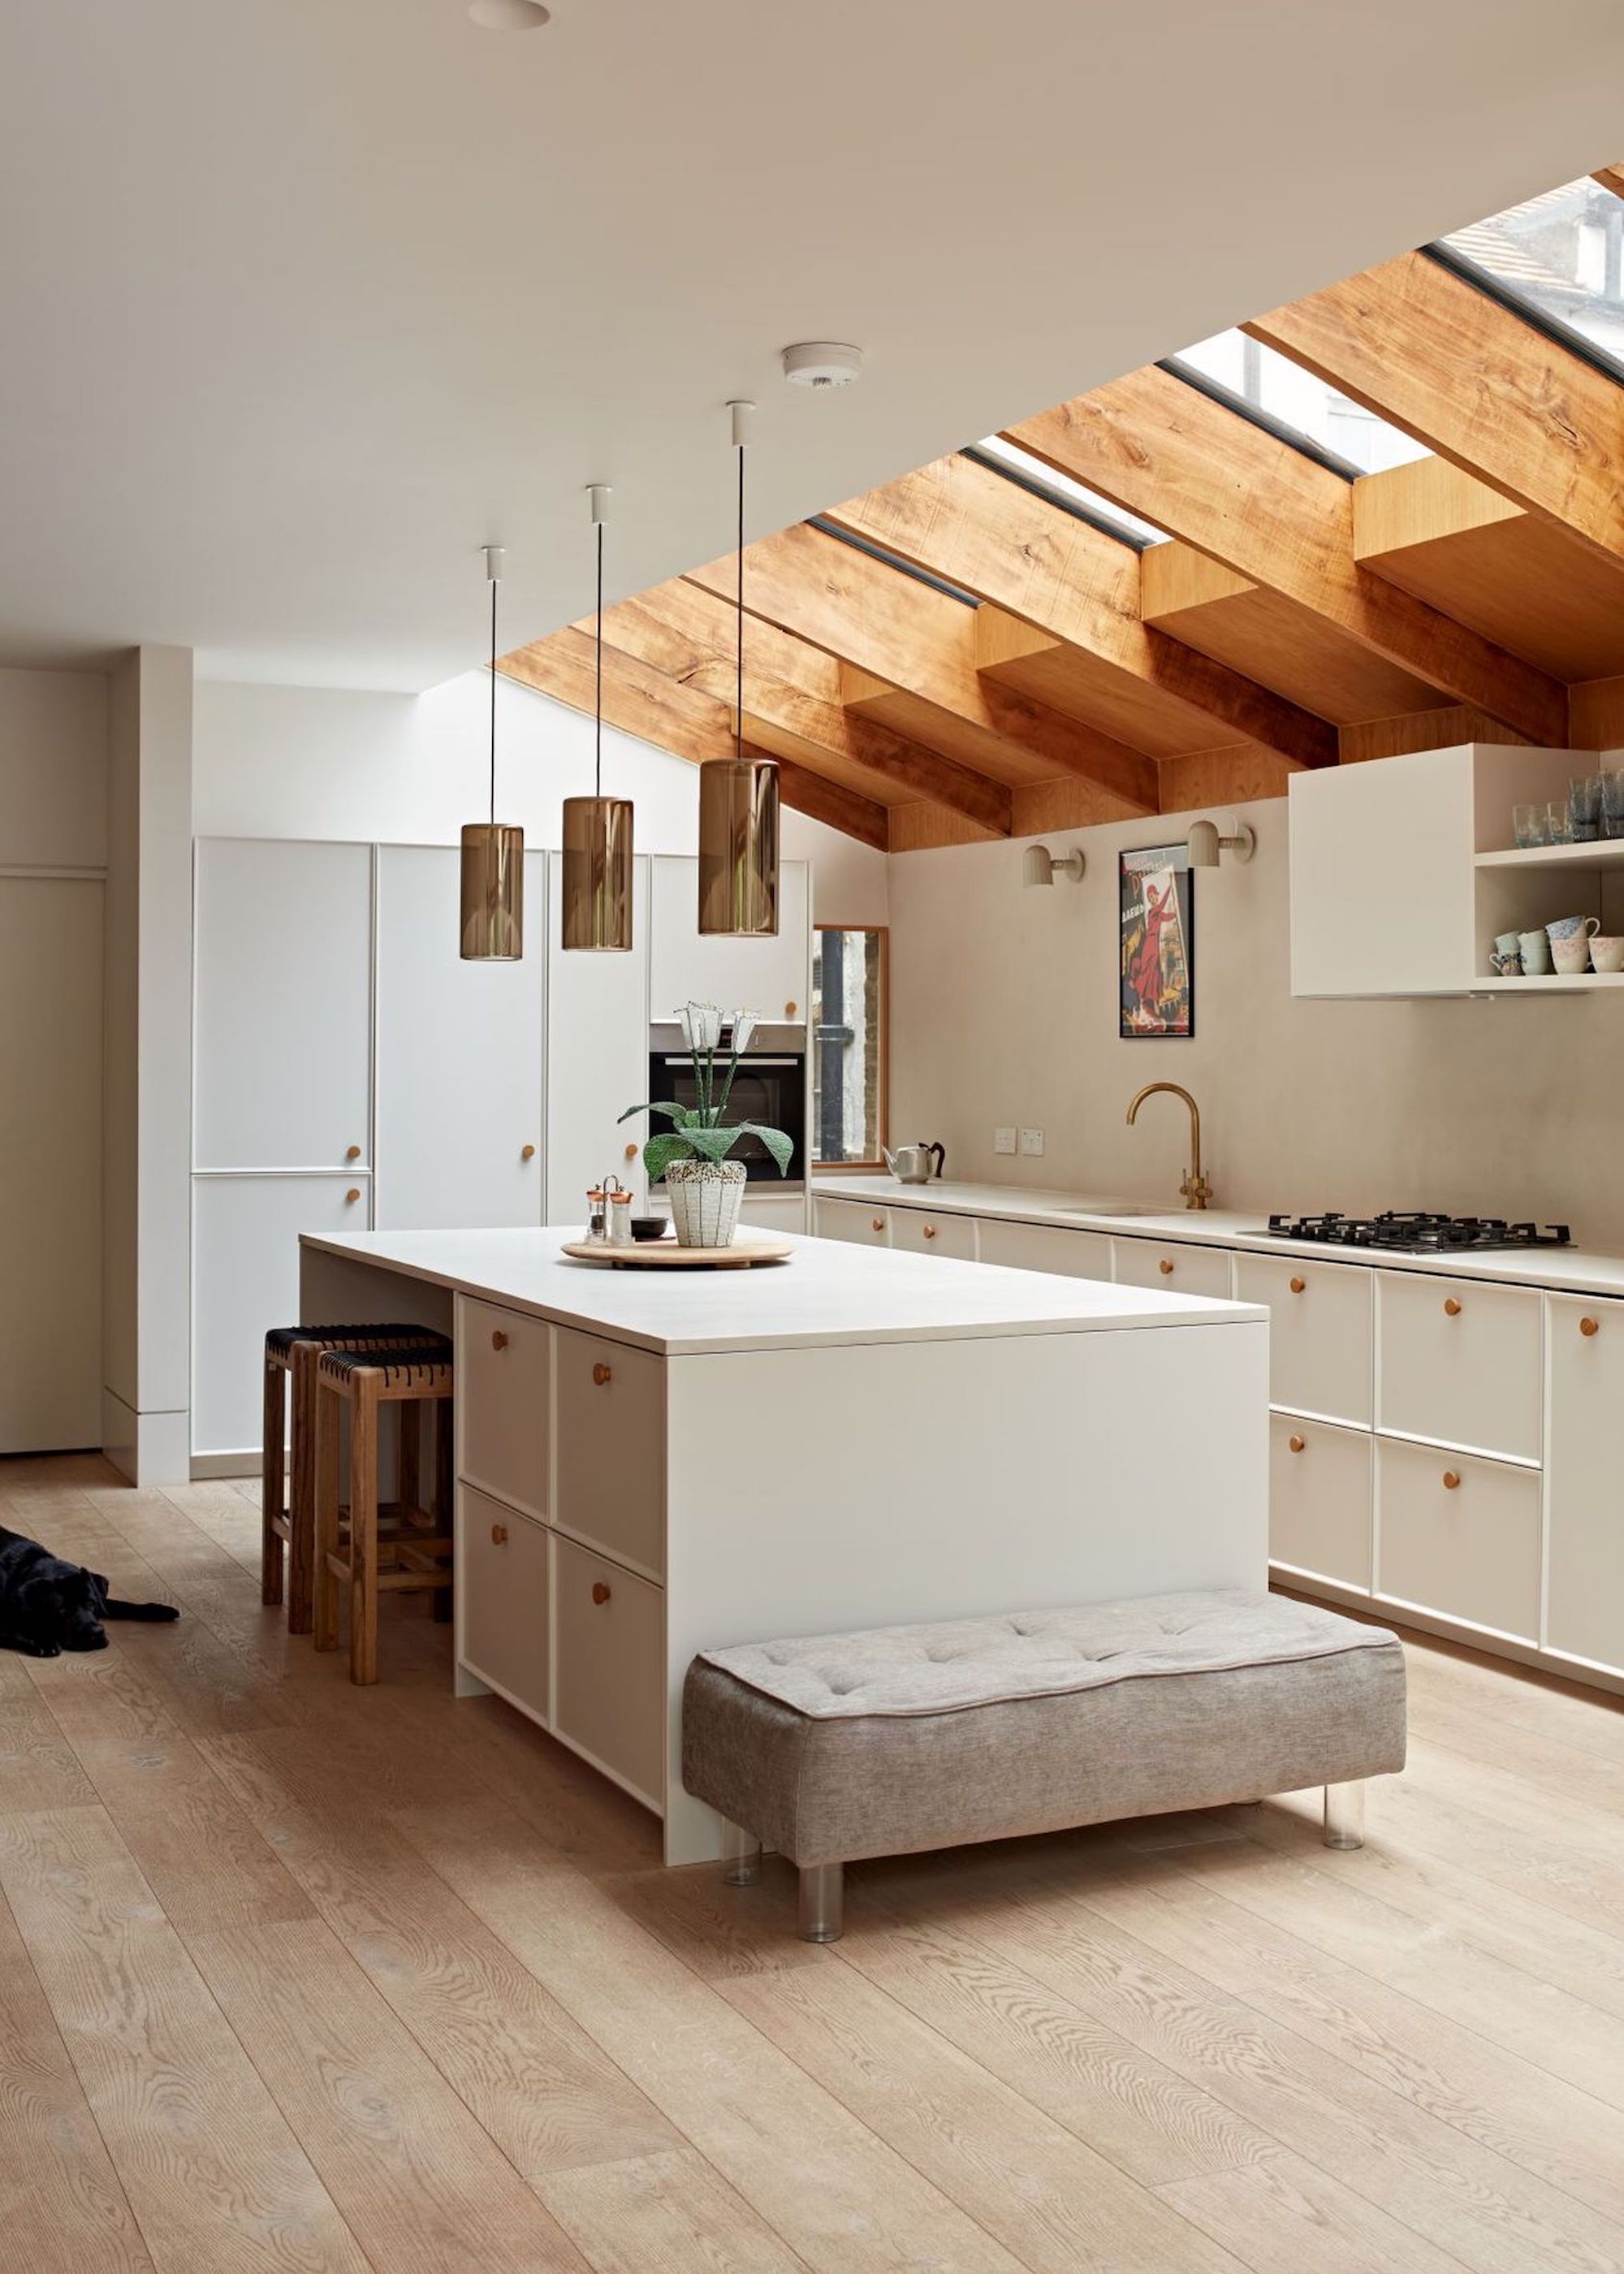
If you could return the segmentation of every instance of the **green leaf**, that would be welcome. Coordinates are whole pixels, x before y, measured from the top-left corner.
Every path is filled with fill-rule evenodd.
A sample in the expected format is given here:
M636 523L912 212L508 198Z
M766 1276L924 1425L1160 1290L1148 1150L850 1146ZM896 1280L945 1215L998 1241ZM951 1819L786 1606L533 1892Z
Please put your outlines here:
M643 1148L643 1156L650 1181L658 1181L672 1161L694 1158L693 1148L687 1136L673 1133L650 1138Z
M738 1133L748 1133L757 1137L766 1148L783 1176L786 1175L793 1156L793 1141L786 1133L758 1124L746 1123L739 1126Z
M650 1101L628 1109L618 1117L618 1122L621 1123L641 1112L666 1114L680 1128L694 1118L691 1110L668 1101Z
M715 1162L722 1161L733 1149L743 1132L740 1126L724 1127L707 1126L701 1128L691 1128L683 1133L685 1141L696 1156Z

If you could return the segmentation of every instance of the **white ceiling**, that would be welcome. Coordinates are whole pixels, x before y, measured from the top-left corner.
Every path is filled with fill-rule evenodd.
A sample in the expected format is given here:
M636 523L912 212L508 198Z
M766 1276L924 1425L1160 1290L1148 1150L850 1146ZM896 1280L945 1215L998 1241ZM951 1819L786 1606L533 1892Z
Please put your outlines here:
M639 589L726 549L733 523L726 398L760 399L749 524L763 532L1273 304L1623 154L1624 8L1615 0L557 0L548 29L504 37L474 28L459 0L11 0L0 45L0 662L93 662L136 640L192 644L207 675L417 689L477 660L485 634L480 544L505 541L504 644L539 635L590 606L587 481L612 482L611 596ZM856 390L812 398L783 385L776 350L820 335L862 343L870 367Z

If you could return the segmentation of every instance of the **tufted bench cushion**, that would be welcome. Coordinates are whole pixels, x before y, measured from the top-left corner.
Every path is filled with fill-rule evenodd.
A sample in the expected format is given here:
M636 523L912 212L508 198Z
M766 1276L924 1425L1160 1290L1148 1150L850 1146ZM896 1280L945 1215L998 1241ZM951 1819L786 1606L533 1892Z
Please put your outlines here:
M803 1868L1067 1827L1144 1814L1218 1805L1318 1785L1342 1785L1403 1766L1406 1680L1402 1649L1392 1633L1285 1597L1218 1590L1042 1612L777 1641L703 1653L688 1670L683 1706L683 1781L688 1790Z

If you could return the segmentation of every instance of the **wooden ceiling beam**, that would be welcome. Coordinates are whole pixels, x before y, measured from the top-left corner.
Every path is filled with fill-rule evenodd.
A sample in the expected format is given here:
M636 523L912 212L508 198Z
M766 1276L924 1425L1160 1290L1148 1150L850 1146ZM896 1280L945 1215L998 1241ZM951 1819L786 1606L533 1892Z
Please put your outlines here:
M746 631L745 709L747 728L771 749L778 736L793 737L796 754L816 767L818 754L870 774L918 799L946 807L991 835L1009 835L1011 812L1009 788L876 722L846 712L840 699L838 660L763 621L753 621ZM735 689L735 618L727 603L686 579L677 579L606 610L604 634L611 644L676 682L730 705Z
M794 761L778 757L781 799L788 806L877 850L887 851L891 841L888 808Z
M1619 383L1427 256L1409 253L1245 325L1244 328L1531 512L1544 515L1610 558L1624 554L1624 422Z
M1354 550L1352 484L1169 372L1150 365L1011 429L1008 439L1251 581L1287 599L1420 679L1505 722L1514 731L1560 746L1567 734L1566 695L1562 684L1411 594L1358 569Z
M829 517L1016 616L1049 638L1066 644L1206 714L1214 724L1213 743L1255 741L1302 764L1336 763L1336 732L1327 721L1143 624L1139 615L1139 561L1133 550L966 457L955 455L833 509Z
M1154 761L1128 745L980 675L974 661L975 610L810 524L800 524L747 548L745 589L748 613L827 651L874 681L863 701L881 702L880 686L909 695L942 713L954 753L974 766L978 745L995 772L1004 749L1017 750L1049 776L1068 773L1095 782L1141 813L1156 811L1157 781ZM726 601L734 598L736 567L730 559L692 572L690 581Z
M1611 165L1596 169L1591 177L1597 183L1614 194L1624 198L1624 165Z

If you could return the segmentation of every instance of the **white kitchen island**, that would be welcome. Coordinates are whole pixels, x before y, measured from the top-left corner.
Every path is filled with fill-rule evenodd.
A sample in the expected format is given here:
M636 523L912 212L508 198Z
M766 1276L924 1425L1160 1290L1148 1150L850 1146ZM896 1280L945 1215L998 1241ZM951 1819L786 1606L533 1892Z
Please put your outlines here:
M1263 1307L801 1239L787 1263L722 1271L609 1269L562 1256L563 1231L503 1230L307 1237L301 1242L301 1315L309 1321L413 1319L454 1334L457 1379L456 1655L459 1690L493 1689L664 1818L666 1862L692 1864L720 1854L720 1819L681 1789L680 1703L685 1669L698 1649L753 1640L1208 1586L1263 1587L1267 1562L1268 1324Z

